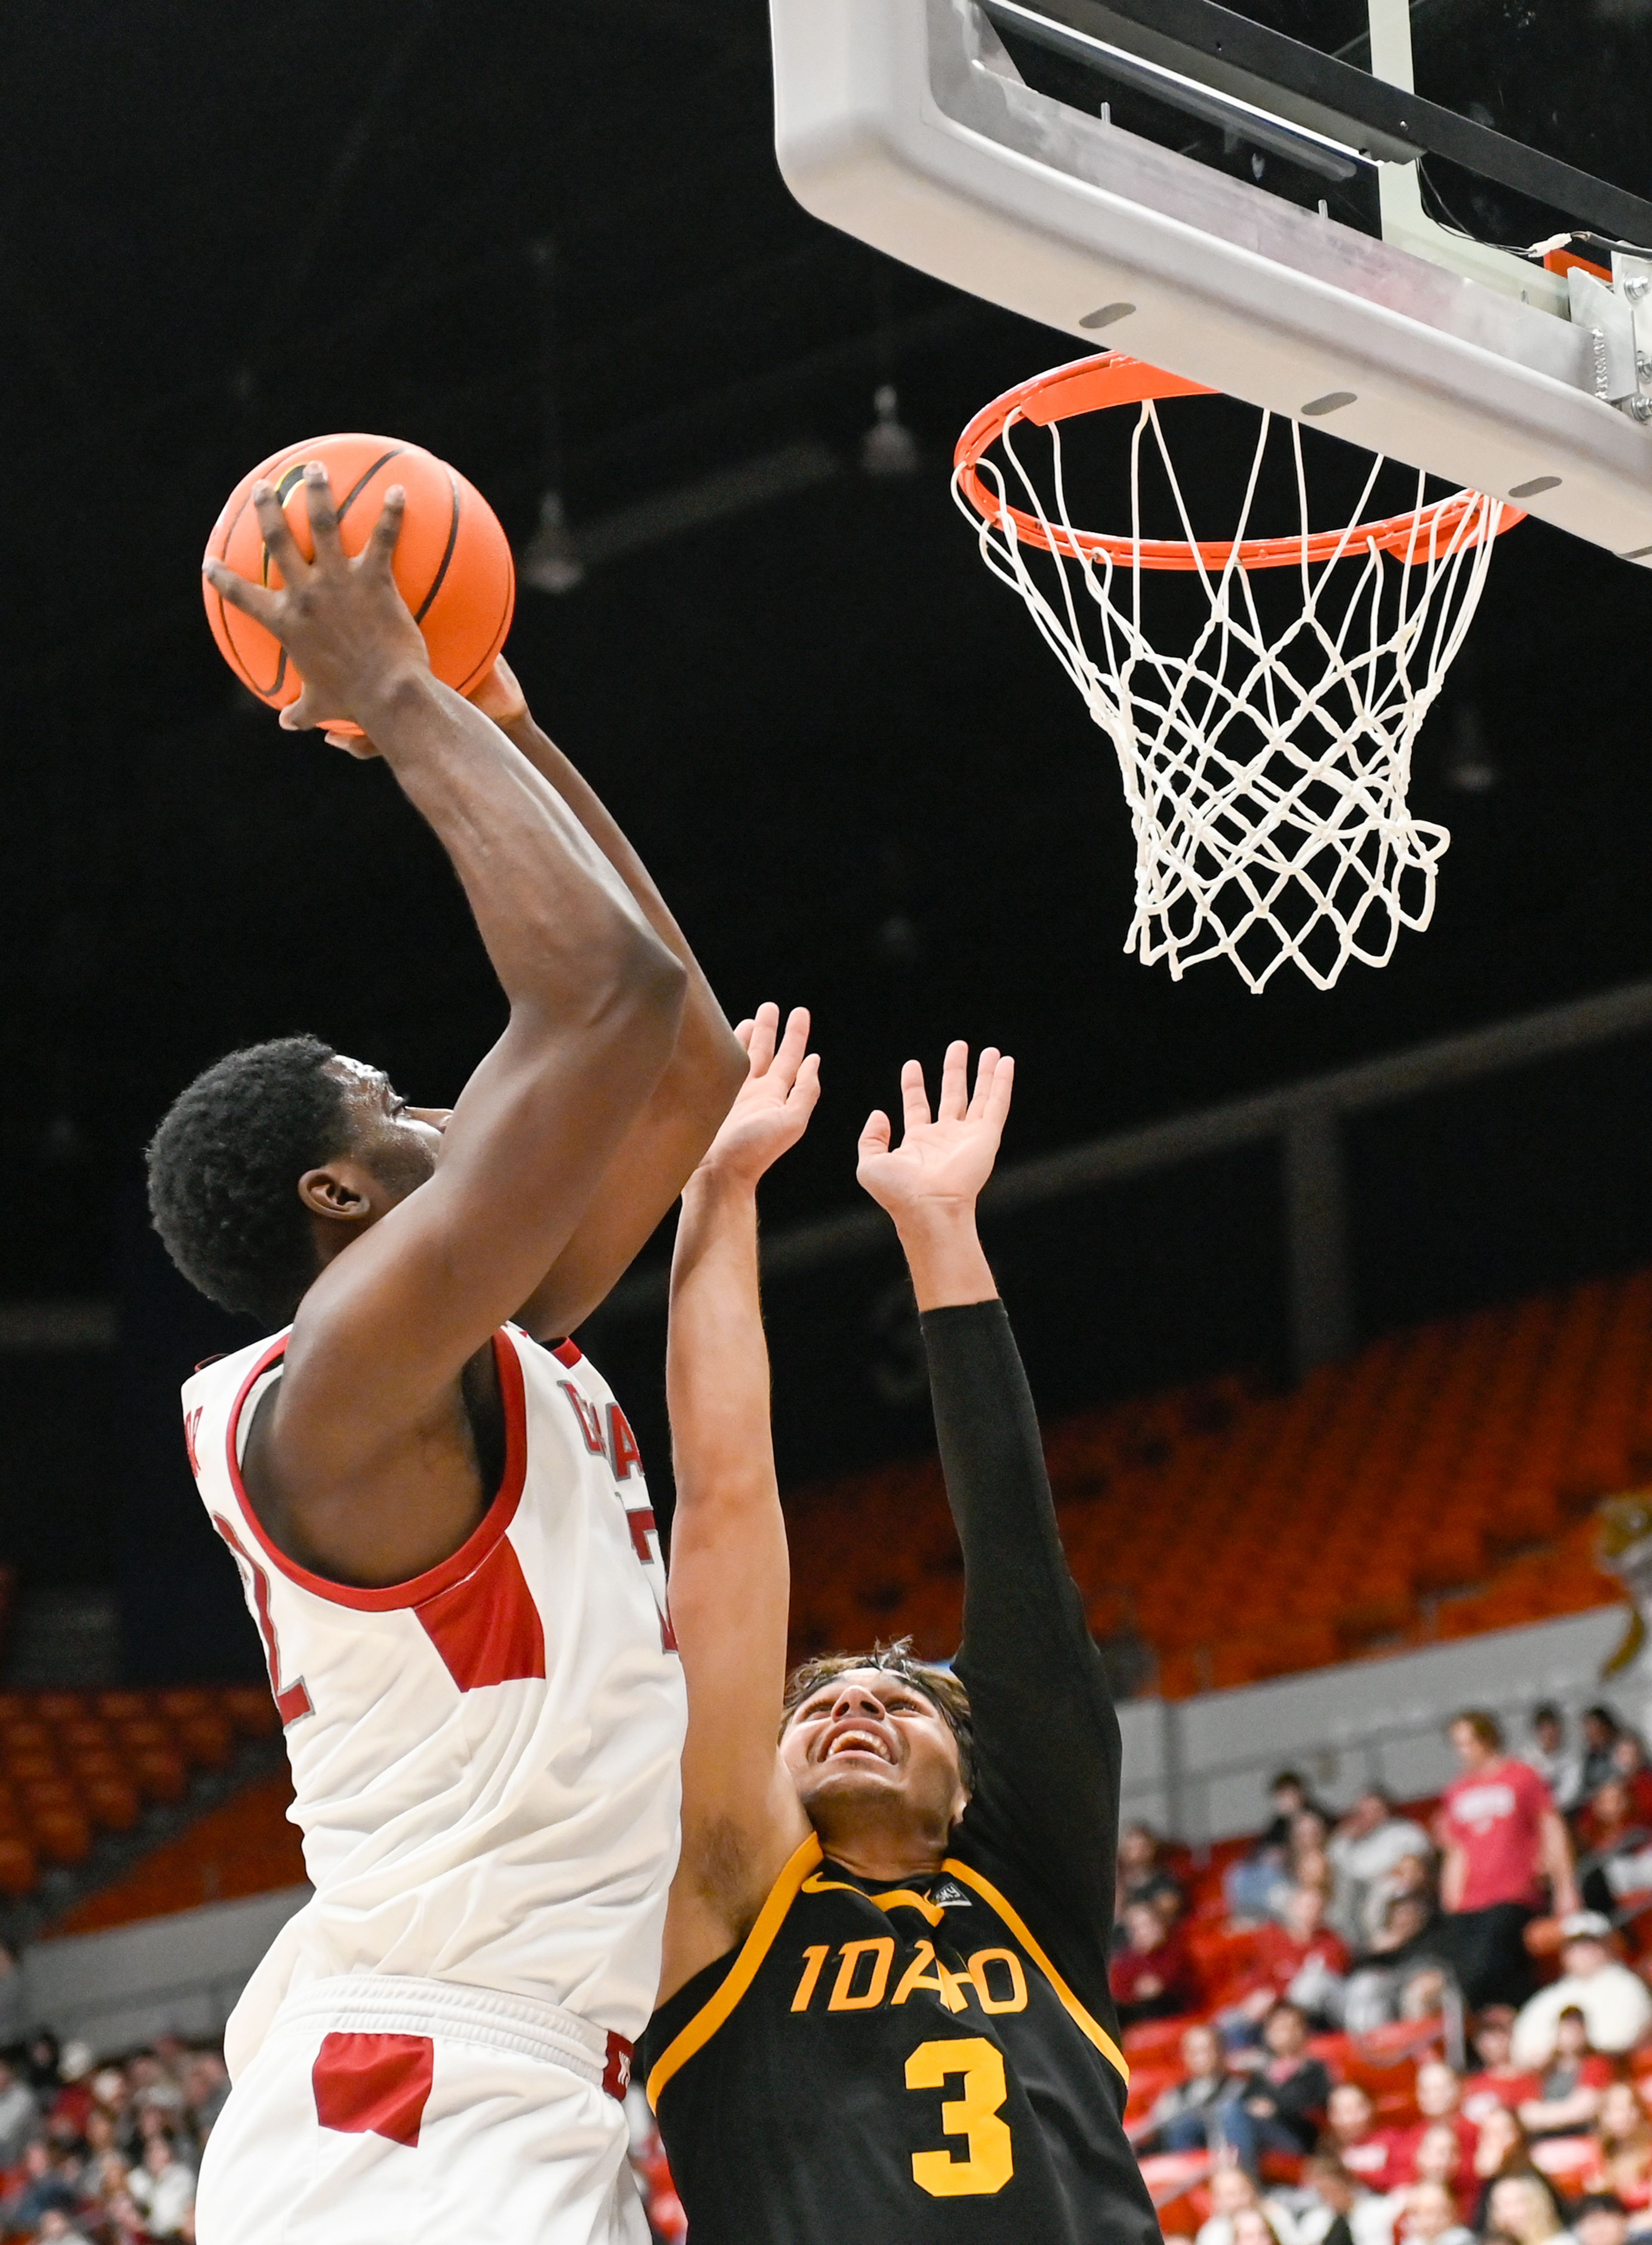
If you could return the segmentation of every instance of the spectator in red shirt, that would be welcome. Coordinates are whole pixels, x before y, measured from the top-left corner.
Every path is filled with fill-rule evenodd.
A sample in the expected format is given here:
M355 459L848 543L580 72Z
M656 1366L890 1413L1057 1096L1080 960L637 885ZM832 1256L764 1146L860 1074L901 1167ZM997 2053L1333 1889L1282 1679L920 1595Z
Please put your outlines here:
M1282 1922L1268 1922L1257 1930L1253 1942L1253 1963L1233 2013L1224 2018L1224 2031L1231 2042L1250 2039L1244 2028L1257 2025L1277 2000L1287 1997L1302 2007L1315 2025L1340 2026L1342 1990L1349 1963L1346 1944L1326 1923L1326 1899L1322 1890L1309 1886L1291 1889L1281 1909Z
M1526 1764L1507 1754L1496 1718L1482 1711L1465 1711L1451 1722L1448 1735L1465 1772L1444 1793L1438 1831L1444 1851L1439 1897L1448 1922L1441 1930L1448 1955L1469 2004L1522 2001L1533 1985L1532 1966L1522 1940L1526 1926L1545 1905L1547 1884L1555 1913L1564 1916L1579 1907L1569 1838L1543 1780Z
M1473 2159L1480 2132L1462 2112L1462 2082L1453 2068L1441 2060L1429 2059L1417 2066L1414 2092L1420 2123L1400 2136L1395 2146L1393 2173L1401 2184L1424 2176L1419 2161L1422 2144L1435 2130L1448 2131L1457 2148L1452 2170L1446 2179L1463 2193L1472 2189Z
M1159 1912L1151 1902L1139 1902L1126 1907L1123 1922L1126 1945L1114 1955L1111 1970L1111 1984L1121 2024L1126 2027L1144 2021L1182 2016L1196 2007L1199 1993L1192 1964L1179 1931L1166 1927Z
M1479 2129L1492 2111L1500 2108L1514 2111L1538 2092L1539 2077L1533 2071L1513 2065L1511 2053L1514 2012L1510 2005L1491 2005L1480 2012L1472 2043L1480 2067L1466 2078L1462 2087L1461 2109L1465 2117Z
M1581 2179L1587 2193L1613 2194L1637 2210L1652 2203L1652 2125L1633 2083L1615 2080L1604 2087L1593 2133L1595 2146L1594 2162Z
M1644 1744L1637 1734L1626 1729L1621 1731L1610 1747L1611 1774L1628 1787L1635 1819L1642 1824L1652 1823L1652 1776Z
M1379 2193L1390 2189L1395 2140L1393 2133L1376 2129L1374 2102L1365 2089L1356 2082L1343 2082L1332 2088L1327 2106L1326 2126L1321 2148L1338 2158L1345 2168L1365 2187Z

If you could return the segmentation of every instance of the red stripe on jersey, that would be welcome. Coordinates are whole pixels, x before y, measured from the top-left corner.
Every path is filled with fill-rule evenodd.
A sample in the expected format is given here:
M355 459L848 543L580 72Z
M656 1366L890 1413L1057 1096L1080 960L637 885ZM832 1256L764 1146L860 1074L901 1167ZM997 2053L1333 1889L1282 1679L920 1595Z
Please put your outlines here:
M344 2133L373 2133L411 2147L418 2147L423 2115L433 2082L433 2044L430 2037L404 2033L333 2031L324 2036L311 2072L317 2120L323 2127Z
M286 1334L273 1342L249 1370L228 1418L225 1454L231 1483L248 1530L274 1566L290 1581L325 1600L360 1611L388 1611L419 1605L462 1583L477 1570L504 1537L520 1503L527 1472L527 1421L523 1377L514 1343L506 1332L493 1334L494 1354L505 1412L506 1439L506 1465L498 1492L479 1524L457 1551L434 1567L400 1584L366 1590L341 1584L311 1572L283 1554L267 1534L250 1502L241 1477L238 1451L238 1428L241 1409L254 1386L286 1352Z
M519 1679L543 1679L546 1675L543 1626L513 1543L502 1539L479 1569L463 1582L418 1606L414 1611L461 1692Z
M572 1368L582 1360L582 1352L575 1342L569 1339L565 1339L551 1347L551 1353L566 1368Z

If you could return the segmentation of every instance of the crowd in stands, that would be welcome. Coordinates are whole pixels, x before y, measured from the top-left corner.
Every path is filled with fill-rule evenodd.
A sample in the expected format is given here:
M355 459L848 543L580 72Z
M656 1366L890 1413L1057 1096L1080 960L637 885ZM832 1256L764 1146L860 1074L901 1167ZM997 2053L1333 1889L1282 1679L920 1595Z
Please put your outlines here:
M202 2147L228 2093L228 2078L221 2050L193 2048L170 2038L119 2063L97 2063L89 2046L43 2032L0 2060L0 2239L49 2245L147 2245L150 2241L193 2240L196 2175Z
M1469 1710L1448 1726L1461 1772L1436 1802L1399 1808L1374 1788L1335 1815L1292 1771L1274 1780L1268 1824L1250 1841L1223 1844L1200 1866L1139 1823L1120 1835L1113 1983L1132 2074L1127 2122L1166 2231L1208 2245L1617 2245L1652 2235L1652 1778L1643 1743L1606 1706L1588 1709L1572 1734L1560 1709L1538 1707L1518 1753L1491 1715Z

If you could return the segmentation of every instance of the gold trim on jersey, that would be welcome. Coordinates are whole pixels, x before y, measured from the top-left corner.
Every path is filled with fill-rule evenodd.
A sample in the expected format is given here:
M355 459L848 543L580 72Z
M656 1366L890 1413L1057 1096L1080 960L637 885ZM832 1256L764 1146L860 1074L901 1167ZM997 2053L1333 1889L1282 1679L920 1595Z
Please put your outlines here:
M727 2019L751 1984L807 1875L824 1859L819 1836L812 1829L781 1870L731 1968L712 1996L670 2042L649 2073L645 2092L651 2109L673 2075L705 2045Z
M912 1907L919 1910L932 1926L939 1926L944 1920L944 1909L910 1889L897 1889L880 1894L868 1894L861 1888L845 1882L828 1879L817 1874L804 1880L800 1891L811 1895L836 1890L851 1892L887 1912L897 1907Z
M1001 1917L1048 1980L1063 2005L1087 2038L1118 2072L1127 2088L1131 2071L1118 2045L1093 2018L1076 1997L1010 1902L982 1875L956 1859L947 1858L942 1869L976 1891Z

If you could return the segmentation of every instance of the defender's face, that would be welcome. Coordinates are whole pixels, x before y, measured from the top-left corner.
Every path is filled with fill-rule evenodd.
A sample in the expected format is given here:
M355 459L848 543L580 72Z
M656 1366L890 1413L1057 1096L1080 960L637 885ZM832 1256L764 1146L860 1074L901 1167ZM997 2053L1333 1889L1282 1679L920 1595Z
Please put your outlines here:
M799 1704L781 1740L780 1752L806 1811L813 1818L817 1807L834 1821L862 1801L885 1814L895 1801L906 1805L917 1822L951 1828L966 1802L956 1740L946 1720L928 1697L894 1674L870 1669L848 1672L828 1681Z
M413 1108L395 1090L384 1071L341 1055L328 1064L330 1072L343 1084L350 1114L353 1152L399 1200L434 1174L451 1110Z

